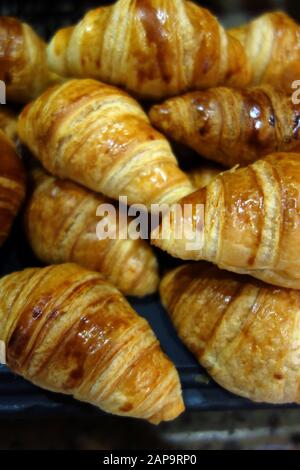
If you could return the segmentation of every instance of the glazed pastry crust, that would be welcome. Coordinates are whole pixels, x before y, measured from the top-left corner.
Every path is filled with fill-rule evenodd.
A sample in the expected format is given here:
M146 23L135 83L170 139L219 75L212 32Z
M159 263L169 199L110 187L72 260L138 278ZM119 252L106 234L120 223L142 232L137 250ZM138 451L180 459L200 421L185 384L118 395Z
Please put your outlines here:
M48 68L46 56L46 43L34 32L30 26L14 18L2 16L0 19L0 80L5 81L7 99L16 102L25 103L35 98L53 82L58 80L57 75L50 72Z
M157 260L151 248L145 240L118 239L119 227L119 212L116 207L116 220L110 220L109 228L112 232L116 231L116 239L98 239L96 230L101 218L96 216L98 207L105 204L112 204L112 201L101 195L97 195L74 183L49 176L41 170L37 169L32 174L32 179L35 187L27 203L25 211L25 230L31 246L37 257L47 264L74 262L87 268L101 273L126 295L142 297L156 292L159 280Z
M0 247L7 238L14 220L19 210L25 196L25 175L23 167L13 144L5 135L0 128Z
M152 124L169 137L192 148L202 156L219 163L228 168L238 164L244 166L249 164L264 156L274 152L300 152L300 104L294 104L291 98L291 93L287 96L284 92L280 91L269 85L256 87L240 90L224 87L213 88L206 91L189 93L166 101L164 103L153 106L149 114Z
M251 74L250 84L255 85L262 83L268 83L277 87L281 87L287 94L291 95L292 91L292 84L294 80L299 80L300 42L300 26L291 18L286 13L278 11L264 14L244 26L229 30L229 33L241 43L245 51Z
M98 274L84 269L74 264L67 264L39 269L28 269L22 272L12 274L0 280L0 339L6 343L6 362L13 371L39 386L52 391L73 395L76 399L88 402L110 413L145 419L154 423L176 418L184 409L178 375L174 366L161 350L158 341L146 321L137 315L117 289L107 282Z
M204 205L204 244L194 245L193 249L187 248L187 240L184 233L180 239L175 237L174 220L170 225L169 231L166 230L164 239L153 240L153 243L176 257L187 260L204 260L212 262L221 268L241 274L249 274L268 283L289 288L300 289L300 259L298 255L300 218L299 198L300 190L300 154L277 153L264 158L245 168L225 172L221 174L206 187L183 199L180 203L182 208L186 205L191 205L193 215L192 222L187 216L183 216L184 222L194 230L195 223L198 231L202 228L203 220L195 220L201 213L196 213L197 205Z
M146 115L137 102L123 91L96 81L88 80L72 80L48 90L35 101L25 108L19 117L19 132L20 138L51 174L80 183L88 188L117 200L121 196L127 196L129 204L141 203L150 208L151 204L174 202L193 191L188 178L179 168L168 141L159 133L152 128Z
M222 84L234 86L243 86L248 83L250 76L247 70L248 65L244 50L239 41L225 31L214 16L207 10L189 1L181 0L119 0L112 6L99 8L91 11L75 26L62 29L55 34L48 48L48 60L50 68L62 76L95 78L105 82L123 87L142 98L159 99L191 89L205 88Z
M14 142L16 142L18 137L17 124L17 118L13 112L7 107L5 105L1 105L0 108L0 127L7 137Z
M237 276L218 269L205 263L199 263L182 266L166 275L161 284L161 298L180 337L216 382L231 392L258 402L265 402L277 404L300 402L299 341L300 315L300 291L276 288L247 277Z

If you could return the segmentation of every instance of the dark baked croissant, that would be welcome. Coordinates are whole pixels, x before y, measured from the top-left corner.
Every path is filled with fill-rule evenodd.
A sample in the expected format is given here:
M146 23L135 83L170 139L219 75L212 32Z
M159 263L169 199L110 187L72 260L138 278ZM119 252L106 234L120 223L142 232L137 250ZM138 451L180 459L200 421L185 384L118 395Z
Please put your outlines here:
M291 97L269 85L240 90L222 87L210 89L206 91L190 93L182 96L170 99L152 108L149 115L152 123L160 130L173 139L187 145L205 157L229 167L239 164L244 165L251 163L261 157L277 151L300 151L300 104L293 104Z
M68 262L75 262L89 269L103 273L107 279L119 288L124 294L141 297L153 293L157 290L159 280L157 260L151 248L145 240L119 239L119 213L116 207L116 221L110 220L109 229L113 232L116 228L115 239L98 239L96 232L97 224L101 219L96 215L98 206L112 202L103 196L95 194L84 188L66 180L60 180L49 176L40 170L35 170L32 175L35 182L35 188L27 204L25 212L25 225L27 237L37 257L48 264Z
M146 419L154 423L175 419L184 409L179 379L175 367L161 350L157 339L146 321L137 315L120 292L104 280L100 274L86 270L74 264L65 264L42 268L28 269L22 272L11 274L0 280L0 339L6 344L6 362L11 369L37 385L49 390L73 395L76 399L88 402L114 414Z
M10 231L13 222L19 210L25 196L25 175L22 164L17 154L13 143L9 140L0 128L0 246L4 243Z
M299 80L300 42L300 26L291 18L286 13L278 11L264 14L247 24L241 27L229 30L230 35L236 38L242 45L245 51L251 74L250 84L255 85L266 83L272 84L278 87L282 87L290 96L292 92L292 84L294 80Z
M7 137L14 142L15 141L17 140L17 118L11 110L4 105L0 105L0 127Z
M300 351L299 335L300 291L281 289L264 284L251 278L238 276L222 271L205 263L182 266L166 275L161 284L161 300L168 311L180 337L210 374L220 385L234 393L258 402L281 403L300 402L299 350Z
M249 274L268 283L284 287L300 289L300 256L299 252L300 232L300 154L277 153L264 158L245 168L224 172L217 177L206 187L183 199L180 203L184 230L181 237L177 237L176 226L179 219L172 218L170 224L164 224L164 237L153 236L153 243L176 257L187 260L204 260L212 262L221 268L242 274ZM201 211L202 204L204 208L204 220ZM198 234L204 234L203 240Z
M111 6L98 8L87 13L83 19L75 26L62 29L55 34L48 48L48 61L51 69L62 76L96 78L106 82L124 87L140 97L157 99L182 92L189 89L205 88L222 84L241 86L248 84L250 76L245 52L239 41L227 33L212 14L207 10L189 1L181 0L120 0Z
M168 141L159 133L152 128L146 115L137 102L123 91L96 81L88 80L71 80L62 85L51 88L24 109L19 118L19 136L50 173L57 176L70 179L116 200L120 196L127 196L129 204L142 203L150 208L151 204L173 202L192 192L192 187L188 178L179 168Z
M34 32L30 26L14 18L2 16L0 19L0 80L4 81L6 88L6 95L8 100L19 102L27 102L39 95L50 83L59 79L56 75L50 72L47 65L46 52L46 45L42 39Z

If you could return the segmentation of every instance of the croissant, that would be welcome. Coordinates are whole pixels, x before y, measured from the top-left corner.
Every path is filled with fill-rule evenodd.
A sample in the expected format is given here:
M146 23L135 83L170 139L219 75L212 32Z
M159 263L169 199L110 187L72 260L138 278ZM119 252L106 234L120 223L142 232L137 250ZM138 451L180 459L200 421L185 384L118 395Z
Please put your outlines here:
M13 112L6 107L5 105L1 105L0 108L0 128L6 135L10 140L15 141L17 140L17 119Z
M295 290L280 289L260 282L221 271L205 263L182 266L166 275L161 284L161 299L169 313L179 336L217 383L231 392L258 402L267 402L277 404L296 402L300 403L299 353L300 349L299 336L300 292Z
M195 189L200 189L206 186L218 176L222 171L221 169L216 166L205 164L202 165L193 169L187 172L187 173Z
M148 118L136 101L117 88L89 79L85 80L72 80L48 90L22 112L19 119L19 134L21 139L51 174L80 183L88 188L117 200L119 196L127 196L129 204L141 203L150 208L152 204L173 202L192 192L192 187L188 178L178 167L176 159L167 140L150 126Z
M8 237L13 222L19 210L25 196L25 175L23 167L13 144L0 128L0 247Z
M224 172L217 177L206 187L185 198L180 202L178 216L171 218L169 225L166 221L167 213L162 221L163 236L158 236L157 231L152 232L153 244L167 251L175 257L187 260L203 260L212 262L220 268L242 274L249 274L268 283L289 288L300 289L300 258L299 254L300 232L300 154L277 153L266 157L245 168ZM204 207L204 214L200 211Z
M99 407L103 410L114 414L145 419L153 423L175 419L184 409L179 379L175 367L161 350L157 339L146 321L137 315L120 292L104 280L100 274L86 270L74 264L66 264L40 268L27 269L22 272L11 274L0 280L0 337L6 346L6 362L11 369L35 384L51 391L73 395L76 399L90 403Z
M235 86L245 86L250 78L246 54L239 41L227 33L210 12L189 1L181 0L119 0L113 5L92 10L75 26L62 29L55 34L48 47L48 62L51 69L62 76L96 78L108 83L124 87L138 96L147 99L158 99L171 95L176 95L186 90L204 88L224 84Z
M50 83L59 79L56 75L49 71L47 63L46 52L46 45L42 39L34 32L30 26L14 18L2 16L0 19L0 80L4 81L6 88L6 96L8 100L22 103L27 102L39 95Z
M277 151L295 152L300 150L300 104L293 104L292 98L268 85L241 90L223 87L215 88L205 91L186 94L182 96L170 99L161 104L154 106L150 111L150 120L160 130L173 139L187 145L203 156L229 167L239 164L246 165L253 162L261 157Z
M137 296L141 297L156 292L159 280L157 260L151 248L145 240L118 239L119 229L119 214L116 208L117 221L110 220L110 230L115 229L116 239L98 239L96 232L97 224L100 220L96 215L98 206L105 204L112 204L110 200L100 195L96 195L82 187L66 180L60 180L49 176L40 170L35 170L32 175L35 182L35 188L25 208L25 223L26 233L31 246L37 257L48 264L68 262L75 262L89 269L103 273L105 277L126 295Z
M300 42L300 26L291 18L286 13L280 12L271 12L261 16L242 27L236 28L229 30L229 34L237 39L244 48L251 73L250 84L257 85L261 83L267 83L282 87L289 95L292 93L292 84L294 80L299 80Z

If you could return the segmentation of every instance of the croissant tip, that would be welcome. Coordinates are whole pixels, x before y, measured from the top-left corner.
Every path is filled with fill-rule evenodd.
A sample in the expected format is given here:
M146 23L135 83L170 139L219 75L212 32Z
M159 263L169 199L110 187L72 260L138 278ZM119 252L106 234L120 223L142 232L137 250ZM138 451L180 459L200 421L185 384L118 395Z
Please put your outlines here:
M182 396L181 388L178 387L177 393L175 398L173 401L166 403L162 410L152 416L148 419L151 424L158 425L164 422L169 422L174 420L178 418L185 410L185 405Z
M168 125L168 121L170 114L170 109L167 103L165 103L167 102L156 105L152 106L152 107L149 112L149 118L152 124L163 128Z
M124 290L124 294L127 296L141 298L148 296L154 295L158 291L160 279L159 278L158 270L153 271L149 271L148 275L143 273L140 278L140 283L137 279L135 285L129 288Z
M151 245L156 248L160 248L158 249L165 251L164 247L163 240L157 239L152 237L152 234L151 237Z

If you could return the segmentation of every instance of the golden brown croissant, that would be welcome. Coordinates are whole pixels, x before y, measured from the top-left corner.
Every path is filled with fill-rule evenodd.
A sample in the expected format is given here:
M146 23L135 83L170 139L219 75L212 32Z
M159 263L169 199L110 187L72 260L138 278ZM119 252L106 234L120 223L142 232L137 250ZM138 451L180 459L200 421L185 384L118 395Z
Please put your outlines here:
M152 123L168 136L179 142L186 144L205 157L220 163L227 167L231 167L237 164L246 165L261 157L277 151L300 151L300 104L293 104L292 97L268 85L241 90L223 87L215 88L206 91L190 93L168 100L161 104L152 107L149 115Z
M5 105L1 105L0 108L0 127L6 135L10 140L15 141L17 140L17 119L13 112L8 109Z
M189 177L195 189L200 189L206 186L218 176L222 171L222 169L212 165L206 164L202 164L201 166L193 168L193 169L187 172L187 174Z
M49 176L40 170L35 170L33 174L35 181L35 188L27 204L25 214L25 221L26 233L32 248L38 258L48 264L68 262L75 262L89 269L100 272L126 295L137 296L141 297L156 292L159 280L157 260L151 248L145 240L118 239L119 227L119 213L116 207L116 221L110 220L110 230L116 229L116 239L98 239L96 232L97 224L101 220L96 215L98 206L105 204L112 204L111 200L100 195L96 195L82 187L66 180L60 180Z
M0 247L6 239L10 231L13 221L19 210L25 196L25 175L23 167L13 144L6 136L0 128Z
M182 266L166 275L161 284L161 298L172 319L179 336L215 380L222 386L234 393L258 402L281 403L300 402L299 344L300 291L275 288L250 278L238 276L222 271L205 263Z
M153 243L176 257L187 260L204 260L212 262L221 268L242 274L249 274L268 283L284 287L300 289L300 257L299 253L300 231L300 154L291 154L277 153L264 158L245 168L224 172L217 177L206 187L185 198L180 202L184 229L181 237L177 235L176 222L179 218L173 218L169 225L165 223L164 237L158 237L154 231ZM204 220L201 211L201 204L204 208ZM197 236L202 233L205 239Z
M51 82L55 81L58 77L49 71L47 64L46 53L46 45L42 39L34 32L30 26L14 18L4 16L0 18L0 80L4 81L6 88L6 95L8 100L19 102L27 102L39 95Z
M179 379L175 367L161 350L157 339L146 321L137 315L120 292L104 280L100 274L86 270L74 264L65 264L42 268L28 269L22 272L11 274L0 280L0 339L6 344L6 362L11 369L37 385L49 390L73 395L76 399L93 404L110 413L146 419L154 423L174 419L184 410Z
M181 0L119 0L112 6L99 8L91 11L75 26L59 30L53 38L48 48L48 60L50 68L62 76L96 78L106 82L124 87L140 97L155 99L178 94L186 90L204 88L224 84L235 86L242 86L248 83L250 76L245 52L239 41L228 34L209 11L189 1Z
M135 100L121 90L96 81L88 80L71 80L62 85L49 89L21 113L19 121L19 136L50 173L60 177L70 179L116 200L120 196L127 196L129 204L142 203L150 208L151 204L174 201L193 191L188 177L178 167L176 159L167 140L150 126L147 116Z
M271 12L263 15L252 21L244 26L229 30L229 33L241 43L245 50L251 73L250 84L255 85L262 83L269 83L277 86L281 86L290 96L292 92L292 84L294 80L299 80L300 42L300 26L284 12Z

